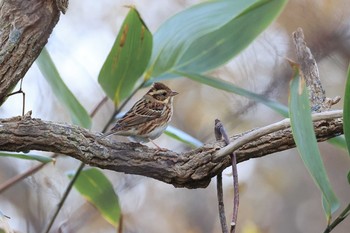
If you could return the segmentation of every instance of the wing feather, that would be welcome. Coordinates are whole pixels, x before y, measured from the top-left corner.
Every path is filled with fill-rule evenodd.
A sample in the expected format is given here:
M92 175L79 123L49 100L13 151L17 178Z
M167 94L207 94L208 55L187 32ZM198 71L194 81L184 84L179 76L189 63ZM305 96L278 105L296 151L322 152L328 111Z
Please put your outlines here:
M135 104L122 118L118 120L117 125L122 128L127 128L135 126L152 120L160 117L162 114L164 110L164 105L159 103L152 102L148 102L142 99L135 103Z

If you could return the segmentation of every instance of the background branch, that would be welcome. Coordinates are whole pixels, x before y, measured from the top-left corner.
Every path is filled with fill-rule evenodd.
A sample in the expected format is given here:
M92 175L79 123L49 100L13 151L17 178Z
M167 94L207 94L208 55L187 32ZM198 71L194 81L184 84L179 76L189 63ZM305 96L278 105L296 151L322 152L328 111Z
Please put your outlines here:
M100 134L92 133L85 129L75 126L45 121L38 119L31 118L27 116L0 120L0 150L13 151L21 151L38 150L55 152L73 157L87 164L105 169L151 177L178 187L196 188L205 187L209 184L212 177L216 175L231 164L230 156L216 156L225 146L225 142L216 142L207 144L197 149L182 153L176 153L172 151L162 152L137 143L122 143L107 139L97 139ZM241 162L249 159L263 156L295 147L294 141L289 126L282 129L262 136L245 144L236 150L237 162ZM341 111L335 111L334 118L330 118L330 112L319 113L314 115L315 121L315 131L318 141L323 141L343 133L343 122L341 116ZM251 134L255 131L259 132L259 128L230 138L230 144L247 134Z

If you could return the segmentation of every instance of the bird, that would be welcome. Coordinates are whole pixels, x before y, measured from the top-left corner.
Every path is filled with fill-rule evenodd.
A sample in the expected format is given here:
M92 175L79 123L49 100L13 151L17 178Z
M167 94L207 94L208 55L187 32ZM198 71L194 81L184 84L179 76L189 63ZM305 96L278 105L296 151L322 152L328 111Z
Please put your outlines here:
M107 133L101 136L100 138L104 138L111 135L129 136L133 141L141 143L152 142L158 149L163 150L153 140L159 137L167 127L173 115L173 102L174 96L178 94L178 92L172 90L164 84L159 82L155 82L148 92L139 100L134 104L131 108L122 118L118 119L113 128Z

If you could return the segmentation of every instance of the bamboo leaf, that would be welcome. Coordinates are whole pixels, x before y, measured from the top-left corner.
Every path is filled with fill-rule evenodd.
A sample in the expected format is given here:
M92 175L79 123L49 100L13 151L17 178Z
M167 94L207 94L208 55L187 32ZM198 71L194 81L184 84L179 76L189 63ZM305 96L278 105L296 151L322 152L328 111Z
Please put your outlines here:
M345 139L344 135L340 135L340 136L335 137L327 140L327 142L328 142L333 145L339 148L346 150L348 150L347 143ZM344 128L344 125L343 126Z
M289 111L293 136L301 158L303 161L311 176L314 180L316 184L321 191L323 198L323 203L324 211L326 215L327 221L329 223L331 218L331 214L335 212L339 207L339 202L333 191L324 167L318 147L311 117L311 112L308 93L303 77L299 76L299 67L293 65L294 74L290 86L289 107Z
M203 146L203 143L197 139L193 137L185 132L179 129L169 125L164 133L168 136L174 138L174 139L184 143L193 148L195 148Z
M204 75L194 73L184 72L176 72L177 74L188 78L193 80L215 88L240 95L258 102L261 103L275 111L281 115L287 117L288 115L288 108L279 102L273 101L263 96L249 91L234 85L231 83L219 79Z
M347 79L345 89L344 99L343 112L343 127L345 139L349 154L350 156L350 66L349 66L347 74Z
M49 157L37 155L28 154L18 153L12 153L0 152L0 157L9 157L22 159L29 160L35 160L43 163L54 162L55 162L55 159Z
M121 215L121 211L118 197L114 190L112 185L108 179L99 169L93 168L89 168L82 171L73 186L79 191L79 193L83 196L100 211L101 214L105 219L107 221L115 227L118 226ZM75 175L69 174L69 178L71 178Z
M209 1L198 4L172 17L161 26L154 35L154 47L148 72L152 77L167 78L176 76L173 71L201 73L215 68L223 64L235 56L250 44L278 15L284 7L286 0L238 0L234 1L230 0L218 0L216 1Z
M104 91L114 102L116 106L130 94L133 89L135 84L144 72L146 68L150 58L152 50L152 35L135 8L131 7L129 12L124 21L112 48L99 74L98 80Z
M50 86L53 92L58 99L65 107L69 112L73 123L86 128L91 128L91 119L89 115L85 109L71 92L65 84L61 78L46 48L44 48L39 56L36 61L37 64L41 72L46 79Z

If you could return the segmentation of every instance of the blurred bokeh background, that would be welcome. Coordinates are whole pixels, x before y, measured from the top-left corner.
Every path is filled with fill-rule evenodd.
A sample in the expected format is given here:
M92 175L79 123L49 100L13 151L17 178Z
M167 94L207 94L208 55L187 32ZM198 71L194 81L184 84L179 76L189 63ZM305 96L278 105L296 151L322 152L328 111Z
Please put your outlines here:
M294 46L291 41L291 34L298 26L303 28L307 43L317 59L323 84L328 97L343 96L347 70L350 56L350 2L346 0L290 0L280 17L246 49L238 56L222 68L211 72L212 76L220 78L252 91L259 93L287 104L288 98L288 85L292 73L285 58L295 59ZM128 10L124 5L135 5L152 33L167 19L178 12L201 1L193 0L173 0L169 1L149 0L145 1L117 0L83 1L71 0L68 10L61 18L49 40L47 47L62 77L70 89L89 112L100 102L104 95L97 81L98 74L119 30L121 24ZM238 233L274 233L323 232L326 222L322 209L321 196L295 150L294 149L239 164L240 204L238 219ZM148 178L105 171L119 195L124 217L124 232L157 233L202 233L221 232L218 215L215 184L215 178L208 188L195 190L179 189ZM180 77L166 83L181 94L175 99L175 113L171 124L204 142L214 141L213 129L214 119L220 118L231 135L278 121L282 118L269 109L239 96L211 88ZM67 173L76 169L80 161L67 157L59 157L55 165L51 164L35 174L10 188L0 196L0 210L12 218L7 222L15 232L39 232L53 211L69 181ZM57 220L53 232L116 232L83 197L73 189ZM53 121L69 122L69 115L55 97L36 65L34 64L23 81L23 88L26 94L26 111L32 110L35 117ZM319 144L324 162L332 185L341 203L341 210L350 200L350 187L345 177L350 167L350 159L346 152L324 141ZM4 182L10 178L27 170L37 163L0 157L0 183ZM4 118L21 114L22 96L14 95L0 108L0 117ZM231 218L233 189L231 172L228 168L224 173L224 191L227 219ZM101 131L113 112L113 103L108 101L93 120L93 131ZM186 146L164 135L156 140L159 145L179 152L189 150ZM350 228L350 218L334 229L335 233L348 233ZM126 109L145 93L144 89L138 92ZM342 109L342 101L333 108Z

